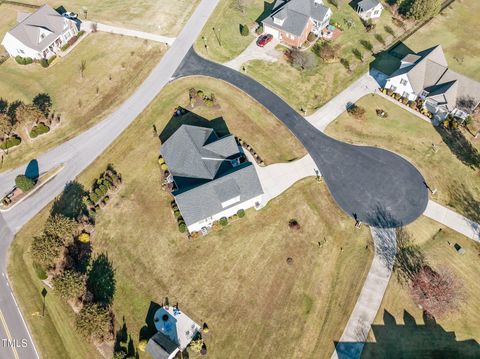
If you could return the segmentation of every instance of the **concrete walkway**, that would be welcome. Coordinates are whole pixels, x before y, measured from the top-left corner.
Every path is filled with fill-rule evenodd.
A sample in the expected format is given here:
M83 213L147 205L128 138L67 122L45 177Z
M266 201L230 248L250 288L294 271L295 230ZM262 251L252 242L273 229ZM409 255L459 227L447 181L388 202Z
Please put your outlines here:
M261 60L269 62L273 62L277 61L282 56L281 52L275 49L275 45L279 44L279 40L273 38L272 41L262 48L256 44L257 36L246 49L238 56L230 61L225 63L224 65L231 68L235 70L241 70L241 66L245 63L252 60Z
M327 126L345 111L349 106L357 101L364 96L375 92L378 87L378 82L368 73L366 73L319 109L312 115L305 117L308 122L318 129L323 132Z
M318 169L311 156L307 154L302 158L295 161L284 163L278 163L263 167L259 166L256 162L253 157L248 151L244 151L247 157L254 165L264 192L262 199L262 207L266 205L270 200L276 197L285 191L298 181L304 178L317 175Z
M480 243L480 224L477 223L433 201L429 200L425 211L423 214L427 217L432 219L464 235L469 238L474 240Z
M396 233L395 229L380 229L371 227L371 231L374 242L375 252L373 261L357 302L342 335L331 358L334 359L359 359L360 357L372 324L376 316L391 276L396 250Z
M124 35L127 36L145 39L157 42L166 43L164 44L172 45L175 40L175 38L139 31L100 23L96 23L97 31L101 32L105 32ZM85 21L81 23L81 29L87 31L91 31L92 25L94 22L89 21Z

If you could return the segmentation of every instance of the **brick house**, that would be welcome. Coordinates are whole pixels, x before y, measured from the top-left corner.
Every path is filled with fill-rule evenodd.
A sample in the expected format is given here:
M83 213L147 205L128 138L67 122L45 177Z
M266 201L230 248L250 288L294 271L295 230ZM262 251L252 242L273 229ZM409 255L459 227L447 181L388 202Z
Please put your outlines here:
M271 13L267 18L262 21L264 32L272 35L283 43L293 47L299 47L306 41L310 31L318 36L329 24L332 12L328 7L324 6L322 0L277 0L274 5Z

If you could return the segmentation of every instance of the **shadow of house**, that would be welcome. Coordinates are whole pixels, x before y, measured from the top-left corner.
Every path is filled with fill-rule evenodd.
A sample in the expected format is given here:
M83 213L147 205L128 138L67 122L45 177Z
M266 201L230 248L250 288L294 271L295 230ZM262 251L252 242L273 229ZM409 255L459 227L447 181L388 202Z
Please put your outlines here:
M384 324L376 324L372 325L371 330L375 338L375 342L334 342L339 359L352 359L352 353L356 352L363 347L363 352L361 357L365 359L376 358L387 358L391 359L402 358L426 358L445 359L460 358L467 359L480 358L480 346L478 342L473 339L458 341L454 332L448 332L434 320L424 315L423 319L425 324L417 324L415 318L406 311L404 311L403 318L404 324L399 324L393 316L388 311L384 311L383 319Z
M370 64L370 72L374 69L386 75L390 76L394 72L400 67L401 61L407 54L412 54L416 53L402 42L397 42L387 49L374 54L374 60Z
M139 340L149 340L157 331L155 324L154 317L155 319L155 314L159 308L161 308L160 304L154 302L150 302L149 308L145 319L145 325L140 329L139 336Z
M26 176L35 181L37 181L39 176L39 168L38 161L35 159L29 162L25 171L25 176Z
M159 136L160 140L162 144L175 132L183 125L189 125L199 127L204 127L213 129L219 137L222 137L230 134L229 130L226 124L224 119L220 117L210 120L207 119L193 112L187 110L183 108L179 108L182 114L183 115L175 115L171 118L162 131Z
M262 13L258 16L256 20L255 20L257 24L261 25L263 20L267 18L271 13L275 3L275 0L273 0L270 2L264 1L264 7Z

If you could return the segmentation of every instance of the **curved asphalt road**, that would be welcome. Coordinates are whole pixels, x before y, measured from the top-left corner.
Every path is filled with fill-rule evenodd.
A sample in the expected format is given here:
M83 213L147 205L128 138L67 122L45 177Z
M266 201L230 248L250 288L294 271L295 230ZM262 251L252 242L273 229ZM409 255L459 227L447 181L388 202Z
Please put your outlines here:
M251 78L220 64L209 61L201 57L191 48L174 74L175 78L196 75L201 75L223 80L244 91L263 105L288 127L293 134L301 141L319 168L335 200L346 213L364 223L381 228L392 228L411 223L424 212L428 201L428 193L423 177L415 167L403 158L389 151L371 147L351 145L332 139L315 128L278 96Z

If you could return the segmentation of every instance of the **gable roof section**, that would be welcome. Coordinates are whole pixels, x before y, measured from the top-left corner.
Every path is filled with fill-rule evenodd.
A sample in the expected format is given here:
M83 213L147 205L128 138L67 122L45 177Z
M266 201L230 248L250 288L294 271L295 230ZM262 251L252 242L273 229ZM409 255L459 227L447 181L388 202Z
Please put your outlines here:
M427 96L428 99L432 99L439 105L444 105L450 111L454 110L456 106L457 92L458 84L458 80L449 82L434 86L430 88L425 89L430 92Z
M183 125L175 131L161 147L161 152L172 176L210 180L214 179L217 175L225 159L241 153L234 137L231 134L220 139L213 129L188 125Z
M228 208L256 197L264 193L254 167L251 163L246 162L231 172L219 178L174 196L183 218L188 226L206 218L208 218ZM240 195L240 201L224 208L221 203Z
M154 336L150 338L147 345L146 350L154 359L168 359L173 352L178 351L178 345L171 341L167 336L160 332L157 332Z
M42 51L60 36L64 30L66 22L71 21L62 16L50 6L46 4L33 13L26 17L12 29L8 32L19 41L23 43L26 46L37 51ZM42 40L40 37L41 33L47 34Z
M377 0L363 0L359 2L358 5L364 12L368 11L374 8L380 4Z
M321 4L315 3L315 0L277 0L273 8L271 15L262 21L265 24L271 27L276 28L299 37L302 34L310 19L312 19L320 22L324 20L329 11L329 8ZM282 25L276 24L273 22L275 17L284 21Z
M402 63L411 63L410 66L401 67L392 74L391 78L406 74L414 92L419 93L426 87L435 85L439 82L443 75L448 69L448 65L442 49L440 45L428 49L415 54L408 54L402 59Z

